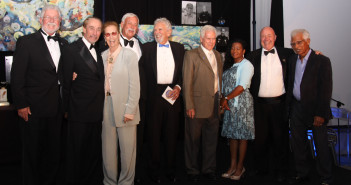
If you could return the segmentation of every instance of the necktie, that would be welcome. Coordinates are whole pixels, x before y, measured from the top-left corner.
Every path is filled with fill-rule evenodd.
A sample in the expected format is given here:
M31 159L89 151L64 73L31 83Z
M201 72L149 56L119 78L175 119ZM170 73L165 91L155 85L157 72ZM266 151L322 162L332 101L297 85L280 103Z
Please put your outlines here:
M95 45L93 44L91 44L89 50L92 50L90 49L95 48Z
M159 43L159 47L164 47L169 48L169 44L164 44L166 45L160 44Z
M212 50L209 54L209 61L215 75L214 91L215 94L218 90L218 79L217 66L214 53L213 52Z
M134 42L133 40L128 41L128 40L122 37L124 40L124 46L127 46L129 42L129 46L132 48L133 48Z
M270 51L264 51L265 56L266 56L270 53L274 54L275 52L274 48L273 50L272 48Z

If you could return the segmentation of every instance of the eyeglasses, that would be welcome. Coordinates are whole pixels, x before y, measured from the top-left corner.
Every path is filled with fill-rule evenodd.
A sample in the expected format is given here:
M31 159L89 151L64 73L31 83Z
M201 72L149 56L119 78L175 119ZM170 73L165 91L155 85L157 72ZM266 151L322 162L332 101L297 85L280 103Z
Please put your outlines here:
M117 34L117 32L114 32L110 33L105 33L104 36L106 37L110 37L112 34L112 36L116 36Z
M61 19L60 17L54 17L46 16L42 18L45 20L52 20L57 21Z
M302 43L306 40L301 40L299 41L298 41L290 43L291 46L294 47L297 45L302 45Z

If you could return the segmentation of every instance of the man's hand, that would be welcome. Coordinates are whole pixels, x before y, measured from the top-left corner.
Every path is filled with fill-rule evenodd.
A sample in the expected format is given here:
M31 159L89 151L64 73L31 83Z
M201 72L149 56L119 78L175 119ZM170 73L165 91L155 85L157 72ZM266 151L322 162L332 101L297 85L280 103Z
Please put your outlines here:
M180 93L180 88L177 86L175 86L171 92L170 94L173 101L174 100L175 100L179 97Z
M316 116L314 117L314 121L313 125L316 127L322 126L324 122L324 118L322 117Z
M73 72L72 82L73 81L77 78L77 73Z
M31 115L31 112L29 107L24 107L26 108L18 109L18 115L27 122L28 120L28 115Z
M190 110L186 110L186 113L189 118L193 119L195 116L195 110L193 109L188 109Z

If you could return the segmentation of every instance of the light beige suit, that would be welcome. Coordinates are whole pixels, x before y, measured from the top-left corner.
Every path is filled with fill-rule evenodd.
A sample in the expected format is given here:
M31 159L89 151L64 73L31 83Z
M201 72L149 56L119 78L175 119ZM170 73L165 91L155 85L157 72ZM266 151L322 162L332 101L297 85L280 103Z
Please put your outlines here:
M110 88L111 96L105 96L104 111L102 133L102 149L104 169L104 184L109 185L117 185L118 163L118 157L117 153L119 144L121 157L121 172L118 181L118 185L129 185L134 184L136 152L136 127L140 120L139 106L140 88L138 61L137 55L131 50L126 48L122 48L115 61L111 74L111 90ZM108 50L102 53L105 70L107 69ZM133 120L124 123L124 114L134 115Z
M183 65L183 91L186 111L187 110L195 109L195 117L192 119L187 116L185 123L185 165L187 174L192 175L199 175L200 173L207 174L214 174L216 169L216 153L219 122L218 110L219 92L215 93L215 80L218 80L219 87L218 92L221 88L222 74L222 67L223 69L220 53L214 50L213 49L217 64L217 72L218 78L216 78L211 65L206 55L200 46L198 48L188 51L185 54ZM200 166L199 155L200 148L202 148L202 163Z

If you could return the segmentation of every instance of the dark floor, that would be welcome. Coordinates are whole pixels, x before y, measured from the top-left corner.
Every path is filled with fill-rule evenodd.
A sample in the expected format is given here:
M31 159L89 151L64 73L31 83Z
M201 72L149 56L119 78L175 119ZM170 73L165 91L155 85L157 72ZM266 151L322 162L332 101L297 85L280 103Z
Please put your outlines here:
M177 183L171 183L164 177L160 178L162 179L161 185L188 185L192 184L199 185L227 185L231 184L250 185L277 185L288 184L286 183L279 183L272 181L271 177L266 177L250 176L247 174L245 178L244 178L239 181L233 181L228 179L220 178L216 181L211 181L205 178L206 177L201 177L199 182L195 183L189 182L188 183L184 168L184 160L183 141L180 140L179 142L177 154L177 174L176 172L177 179ZM21 185L20 161L8 163L0 163L0 185ZM220 138L218 146L217 161L217 171L218 177L222 173L226 171L229 163L229 150L226 141L222 138ZM351 185L351 171L340 167L334 166L334 179L335 185ZM319 180L315 170L312 170L309 181L301 185L311 185L318 184ZM155 184L147 177L145 170L142 175L142 182L137 184L150 185ZM57 184L63 184L63 170L61 170L60 177L60 182L62 182ZM314 167L311 169L315 169Z

